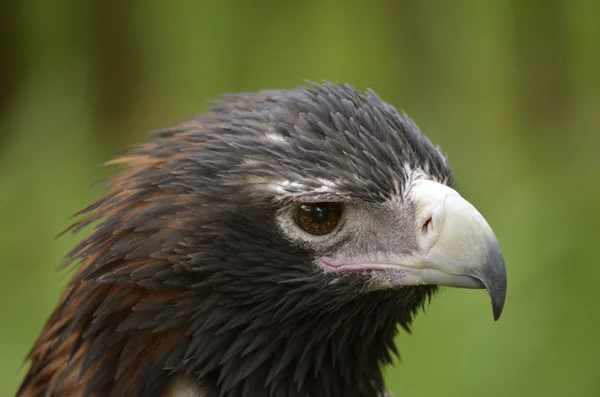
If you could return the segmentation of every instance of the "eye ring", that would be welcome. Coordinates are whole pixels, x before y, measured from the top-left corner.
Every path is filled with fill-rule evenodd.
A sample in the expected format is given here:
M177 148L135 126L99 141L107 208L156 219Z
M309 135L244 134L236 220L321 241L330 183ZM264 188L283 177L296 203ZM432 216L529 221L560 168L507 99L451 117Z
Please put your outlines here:
M327 235L333 231L339 223L343 210L342 204L335 202L319 202L317 203L303 203L298 206L295 212L294 219L298 227L304 231L312 235L319 236Z

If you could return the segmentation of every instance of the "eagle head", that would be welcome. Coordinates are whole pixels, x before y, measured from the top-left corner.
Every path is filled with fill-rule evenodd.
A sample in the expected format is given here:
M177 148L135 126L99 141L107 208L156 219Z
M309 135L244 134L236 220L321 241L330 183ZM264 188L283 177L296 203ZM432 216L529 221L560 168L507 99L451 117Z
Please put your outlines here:
M486 289L491 297L494 317L499 318L505 300L506 274L502 254L493 231L479 212L453 189L453 171L441 149L433 145L406 115L402 115L372 92L362 94L349 85L324 84L284 91L264 91L223 97L210 111L155 134L154 139L110 163L125 165L106 195L80 212L74 232L94 222L95 227L67 257L80 267L29 355L31 365L18 396L161 396L246 397L253 396L312 397L383 396L384 386L380 366L391 361L398 325L408 330L414 315L440 286Z

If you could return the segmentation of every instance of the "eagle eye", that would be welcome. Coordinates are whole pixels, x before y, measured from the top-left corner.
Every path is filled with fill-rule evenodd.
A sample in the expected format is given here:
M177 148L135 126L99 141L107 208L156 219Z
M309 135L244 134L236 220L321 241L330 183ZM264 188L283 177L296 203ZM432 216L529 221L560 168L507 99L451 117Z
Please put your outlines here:
M325 235L332 232L338 224L342 214L342 206L340 203L328 202L322 202L320 203L307 203L299 205L296 212L295 221L298 226L307 233L314 235Z

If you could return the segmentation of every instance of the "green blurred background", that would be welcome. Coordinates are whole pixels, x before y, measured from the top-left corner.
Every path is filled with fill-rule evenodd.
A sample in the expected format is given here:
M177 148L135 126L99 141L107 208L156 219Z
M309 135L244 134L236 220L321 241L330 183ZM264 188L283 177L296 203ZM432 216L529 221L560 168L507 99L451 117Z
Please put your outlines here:
M103 192L90 186L111 171L100 165L122 148L145 140L149 132L206 109L210 100L221 93L298 86L306 79L351 83L361 89L372 88L384 98L413 117L427 135L447 151L456 170L460 190L488 219L503 246L509 273L509 291L503 317L495 324L487 296L481 291L445 290L416 322L413 335L402 334L397 338L403 361L386 372L390 389L406 397L451 396L598 396L600 388L600 264L598 260L600 169L596 157L600 140L600 1L373 1L369 2L299 1L161 1L3 0L0 6L0 250L0 397L13 395L24 372L22 361L65 285L67 276L57 271L62 258L81 236L53 238L69 224L70 215Z

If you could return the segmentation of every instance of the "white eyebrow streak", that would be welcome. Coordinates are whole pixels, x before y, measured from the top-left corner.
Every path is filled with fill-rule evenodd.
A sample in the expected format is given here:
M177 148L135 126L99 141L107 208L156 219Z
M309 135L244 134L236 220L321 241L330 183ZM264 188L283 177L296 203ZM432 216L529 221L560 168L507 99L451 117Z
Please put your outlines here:
M322 178L318 178L313 180L302 180L298 181L282 180L268 183L266 186L267 190L274 194L278 198L286 198L309 197L314 196L314 198L329 196L342 196L338 188L339 184L333 181Z
M288 145L290 144L288 140L283 135L276 133L273 132L269 132L264 135L264 139L272 143Z
M260 163L258 160L251 158L247 156L244 156L243 160L243 164L250 166L256 166L260 164Z

